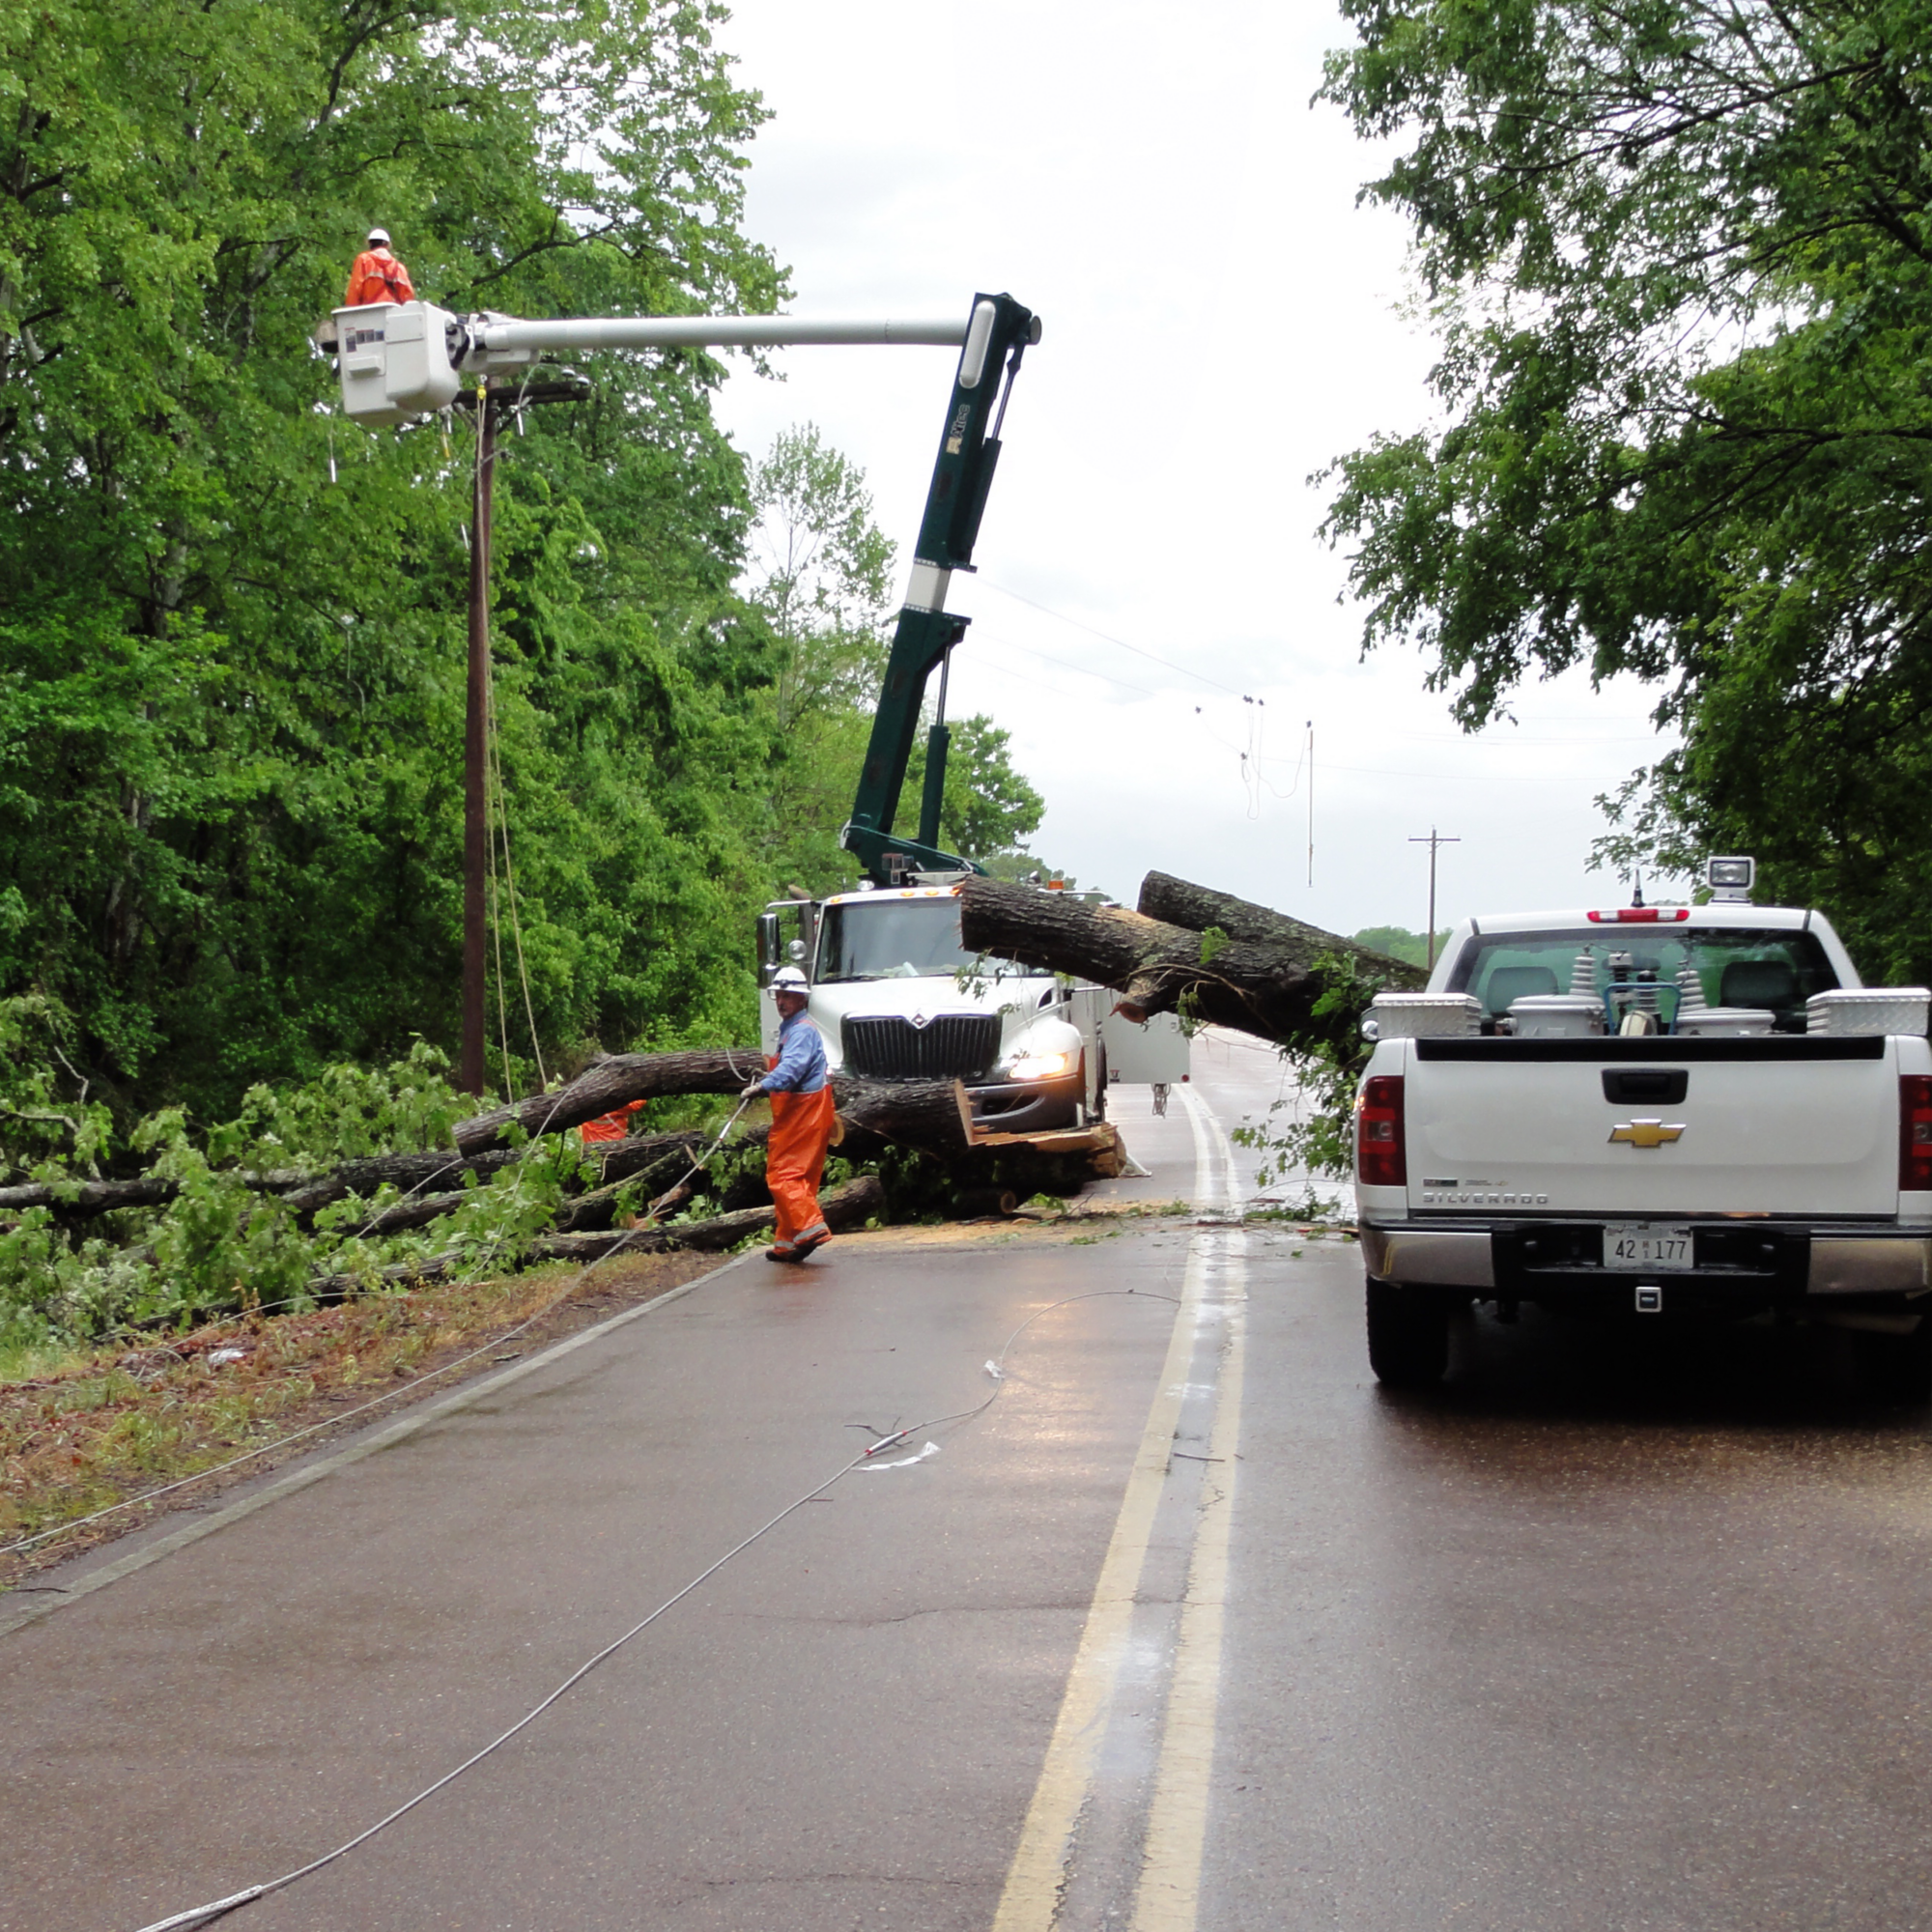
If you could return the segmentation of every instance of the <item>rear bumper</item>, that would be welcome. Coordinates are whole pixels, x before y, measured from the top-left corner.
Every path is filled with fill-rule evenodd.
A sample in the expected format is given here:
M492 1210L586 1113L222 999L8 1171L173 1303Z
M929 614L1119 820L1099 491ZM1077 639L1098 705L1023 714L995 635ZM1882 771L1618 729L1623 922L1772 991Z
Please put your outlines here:
M1701 1301L1743 1308L1836 1304L1839 1297L1902 1299L1932 1292L1932 1235L1905 1234L1882 1227L1865 1232L1838 1223L1692 1221L1696 1266L1643 1275L1609 1271L1598 1263L1604 1220L1485 1221L1480 1225L1446 1227L1435 1221L1363 1223L1359 1232L1368 1271L1382 1280L1548 1302L1612 1299L1626 1303L1638 1282L1668 1286Z

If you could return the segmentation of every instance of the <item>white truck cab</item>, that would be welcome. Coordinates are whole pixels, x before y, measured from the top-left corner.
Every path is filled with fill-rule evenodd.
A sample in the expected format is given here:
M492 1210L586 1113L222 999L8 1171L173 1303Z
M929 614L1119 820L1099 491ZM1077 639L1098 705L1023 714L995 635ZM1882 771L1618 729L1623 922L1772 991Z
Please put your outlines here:
M1474 1300L1639 1315L1778 1315L1861 1329L1874 1378L1901 1399L1932 1397L1932 1061L1925 988L1867 990L1828 920L1813 911L1755 906L1738 897L1699 906L1634 906L1484 916L1456 927L1424 993L1378 996L1364 1029L1376 1042L1357 1095L1356 1179L1373 1368L1388 1383L1433 1382L1444 1372L1449 1314Z
M1114 993L968 952L960 941L957 883L952 881L844 893L817 901L781 901L767 907L760 921L761 1017L764 1050L774 1052L779 1021L768 981L777 965L797 964L810 982L808 1010L823 1036L831 1071L870 1080L958 1079L965 1085L978 1132L1033 1135L1089 1124L1105 1117L1109 1084L1174 1084L1187 1079L1188 1042L1172 1013L1139 1025L1113 1014Z

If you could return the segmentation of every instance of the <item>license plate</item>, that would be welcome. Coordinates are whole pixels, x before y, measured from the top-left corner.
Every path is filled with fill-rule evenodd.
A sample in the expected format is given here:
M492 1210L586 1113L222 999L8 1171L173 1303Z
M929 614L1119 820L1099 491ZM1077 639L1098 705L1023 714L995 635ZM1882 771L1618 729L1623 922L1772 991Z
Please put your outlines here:
M1620 1271L1644 1270L1690 1270L1693 1265L1692 1231L1687 1226L1669 1226L1646 1224L1608 1225L1604 1232L1604 1267Z

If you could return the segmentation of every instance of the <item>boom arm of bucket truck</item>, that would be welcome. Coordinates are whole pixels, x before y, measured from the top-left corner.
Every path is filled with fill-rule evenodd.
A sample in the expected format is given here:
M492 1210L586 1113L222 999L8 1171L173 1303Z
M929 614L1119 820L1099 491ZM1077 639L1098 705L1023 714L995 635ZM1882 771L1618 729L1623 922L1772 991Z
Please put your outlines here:
M450 406L466 374L507 375L548 356L603 349L902 344L960 347L960 357L916 545L907 596L898 616L861 780L842 840L878 885L893 885L909 871L980 869L936 845L950 734L942 717L931 728L917 839L893 832L927 684L971 621L945 610L952 572L968 569L998 457L1006 404L1025 349L1041 337L1038 318L1009 296L980 294L965 321L847 321L771 316L571 318L532 321L487 313L460 317L424 301L337 309L316 337L320 347L336 355L344 412L370 426L396 425Z

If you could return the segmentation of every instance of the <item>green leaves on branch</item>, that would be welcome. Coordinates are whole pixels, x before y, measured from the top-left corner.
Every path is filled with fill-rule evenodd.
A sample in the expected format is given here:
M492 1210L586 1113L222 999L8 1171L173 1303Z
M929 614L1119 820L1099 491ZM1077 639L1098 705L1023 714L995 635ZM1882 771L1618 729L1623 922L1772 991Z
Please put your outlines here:
M1866 970L1925 975L1932 949L1917 912L1932 875L1922 810L1932 545L1932 109L1921 81L1932 53L1932 15L1900 0L1718 13L1678 0L1609 12L1583 0L1504 0L1396 10L1376 0L1346 0L1360 44L1331 58L1324 91L1368 135L1396 138L1402 155L1366 192L1407 214L1443 349L1434 379L1444 428L1380 439L1338 463L1327 533L1351 547L1351 582L1369 606L1365 641L1417 640L1467 725L1502 715L1519 681L1583 665L1599 679L1629 671L1660 685L1657 718L1686 738L1613 801L1616 861L1679 866L1712 848L1757 850L1774 893L1827 903L1867 949Z

